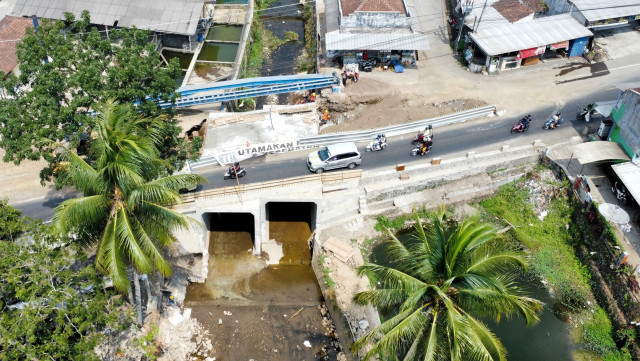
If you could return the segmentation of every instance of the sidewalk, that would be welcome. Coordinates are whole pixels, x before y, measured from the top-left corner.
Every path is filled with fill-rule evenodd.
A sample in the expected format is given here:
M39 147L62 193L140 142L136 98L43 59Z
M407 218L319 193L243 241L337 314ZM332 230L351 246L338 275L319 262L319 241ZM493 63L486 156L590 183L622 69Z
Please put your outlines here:
M600 205L606 203L618 205L615 195L611 192L612 182L605 173L603 167L595 164L581 164L575 157L572 159L572 153L571 145L580 143L583 139L572 139L570 144L559 144L549 147L548 157L565 168L570 175L570 179L573 183L577 175L582 174L586 177L591 189L590 194L594 202ZM628 254L628 258L627 262L634 267L640 264L640 232L637 225L633 221L638 211L638 207L635 202L630 202L631 204L625 206L619 205L619 207L623 209L630 215L631 232L623 233L619 225L611 222L617 236Z

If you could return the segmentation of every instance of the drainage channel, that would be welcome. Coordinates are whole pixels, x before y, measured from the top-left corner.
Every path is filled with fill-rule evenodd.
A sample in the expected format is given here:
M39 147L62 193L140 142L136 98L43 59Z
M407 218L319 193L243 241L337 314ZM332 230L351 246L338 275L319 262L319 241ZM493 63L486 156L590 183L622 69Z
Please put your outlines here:
M206 216L209 229L209 272L205 283L189 285L184 306L192 309L192 316L209 330L213 346L209 356L222 360L336 360L339 349L335 348L335 339L328 336L326 320L323 325L322 295L311 266L311 255L307 242L314 228L315 203L304 203L269 202L265 207L269 238L260 256L253 255L254 216L249 213L210 213Z

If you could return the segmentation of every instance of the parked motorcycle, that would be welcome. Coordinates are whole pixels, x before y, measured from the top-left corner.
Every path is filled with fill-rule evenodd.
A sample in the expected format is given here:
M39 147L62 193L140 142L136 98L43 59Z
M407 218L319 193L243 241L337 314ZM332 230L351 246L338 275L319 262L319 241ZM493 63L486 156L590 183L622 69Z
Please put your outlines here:
M548 120L545 124L543 128L546 129L555 129L561 125L563 121L563 119L560 112L558 112Z
M369 143L366 147L366 151L368 152L373 151L379 151L385 149L387 146L386 138L385 134L379 134L378 136L371 141Z
M586 106L578 113L580 118L585 121L589 123L591 116L595 111L595 106L593 102L591 102Z
M627 203L627 194L626 190L623 185L616 181L612 187L611 188L612 193L615 195L620 205L626 205Z
M240 178L246 175L246 171L244 167L239 167L239 163L237 162L233 164L235 165L230 167L229 167L228 171L224 174L224 178L225 180L229 179L233 179Z

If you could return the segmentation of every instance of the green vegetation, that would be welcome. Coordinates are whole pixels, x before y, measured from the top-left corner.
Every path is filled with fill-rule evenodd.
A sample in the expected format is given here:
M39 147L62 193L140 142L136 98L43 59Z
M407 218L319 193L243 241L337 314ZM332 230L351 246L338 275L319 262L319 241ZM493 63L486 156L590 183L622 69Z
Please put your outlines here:
M316 25L313 7L313 2L306 2L303 8L302 15L304 23L305 54L304 58L298 67L298 71L306 71L310 73L315 71L317 48Z
M144 335L140 338L135 341L137 345L144 353L144 355L148 361L153 361L157 360L158 352L160 351L156 342L156 338L158 333L159 328L156 324L152 324L149 331Z
M525 265L523 255L510 250L496 240L496 233L492 226L468 219L460 223L447 219L444 208L430 217L427 224L423 224L419 217L415 216L416 223L412 242L402 243L389 230L385 251L392 261L387 266L369 263L358 268L358 274L369 276L373 290L358 293L354 297L354 302L361 305L371 304L392 315L354 344L355 351L364 350L367 345L373 345L365 354L364 360L378 358L388 360L399 358L406 360L506 360L506 352L501 343L479 318L485 317L499 320L502 315L521 314L529 325L538 322L537 314L542 308L542 304L537 300L524 296L514 281Z
M589 349L603 356L605 361L631 361L631 356L624 347L624 352L618 349L613 337L614 336L613 327L605 311L598 306L595 311L586 321L582 326L583 330L583 341ZM635 338L635 330L631 329L627 329L618 336L622 339L627 339L631 340Z
M194 161L198 159L199 158L201 149L203 145L204 138L199 136L194 136L190 143L189 144L189 160Z
M66 235L58 235L48 226L28 218L20 216L20 212L5 204L5 216L0 221L0 229L14 228L23 230L11 234L11 238L1 238L0 243L0 307L0 360L99 360L93 348L104 339L106 332L116 333L125 329L131 323L132 309L125 304L120 296L104 290L102 279L92 264L82 257L82 253Z
M179 151L187 146L179 136L181 130L172 110L162 110L153 99L172 101L176 95L177 81L182 73L177 58L164 68L161 64L161 59L150 39L150 31L135 29L112 29L109 33L110 39L103 39L97 28L89 26L90 22L89 13L85 11L77 21L70 13L66 13L66 21L51 21L43 18L37 32L28 27L26 37L17 44L17 55L21 76L0 76L0 88L7 90L9 96L0 99L0 145L6 152L3 161L18 164L23 161L45 159L49 164L40 174L42 181L53 179L56 165L56 155L47 145L47 141L61 142L68 137L72 148L77 147L83 135L89 135L94 123L93 118L86 113L97 103L113 98L123 103L136 103L138 111L147 116L168 115L164 119L163 140L159 145L162 156L174 168L180 169L187 153ZM30 87L30 92L21 90Z
M249 45L246 51L248 52L248 61L246 57L243 60L243 66L244 72L243 77L258 77L260 74L260 70L265 59L269 55L268 51L265 51L265 46L269 44L265 41L265 31L261 17L265 9L269 7L276 0L255 0L255 12L251 26L250 39Z
M171 232L176 228L188 228L188 222L183 215L164 206L181 202L180 189L193 187L207 180L198 175L186 174L158 178L166 169L166 162L161 161L157 145L163 141L164 123L162 118L140 118L131 106L121 105L109 101L94 107L96 111L95 130L97 137L92 142L95 162L89 163L70 150L54 145L58 151L62 151L62 161L65 165L58 176L65 179L83 193L83 197L67 200L58 205L52 221L60 235L75 234L79 244L92 247L97 245L96 267L112 280L115 288L121 292L128 292L130 281L127 275L127 263L134 266L134 283L138 283L136 271L146 273L156 270L167 276L170 272L170 267L163 255L163 249L172 245L175 239Z
M548 215L541 222L537 217L528 201L529 194L522 181L503 186L495 196L479 203L488 214L484 215L488 221L498 216L497 223L501 226L507 225L505 221L514 226L510 231L516 242L520 242L532 255L531 269L535 275L548 282L548 286L553 290L559 302L569 309L577 310L585 306L590 294L589 281L590 277L588 271L575 256L571 243L572 238L567 226L570 222L571 216L574 211L567 198L558 193L548 208Z
M323 271L323 279L326 285L331 289L333 289L335 285L335 281L330 277L331 272L330 268L325 265L325 261L327 260L327 256L326 253L322 252L319 257L318 260L319 264Z
M284 35L284 41L287 42L296 42L299 40L299 36L298 33L291 31L286 31Z

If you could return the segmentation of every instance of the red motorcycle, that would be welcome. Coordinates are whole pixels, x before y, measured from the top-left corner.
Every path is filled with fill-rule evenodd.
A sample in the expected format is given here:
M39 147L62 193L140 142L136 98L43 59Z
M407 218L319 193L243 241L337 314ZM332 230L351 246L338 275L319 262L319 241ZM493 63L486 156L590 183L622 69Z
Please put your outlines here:
M520 133L524 132L528 130L530 125L530 118L531 117L527 116L516 123L511 130L511 133Z

